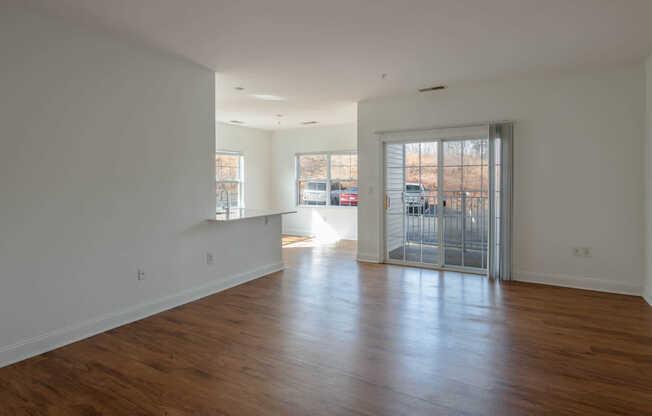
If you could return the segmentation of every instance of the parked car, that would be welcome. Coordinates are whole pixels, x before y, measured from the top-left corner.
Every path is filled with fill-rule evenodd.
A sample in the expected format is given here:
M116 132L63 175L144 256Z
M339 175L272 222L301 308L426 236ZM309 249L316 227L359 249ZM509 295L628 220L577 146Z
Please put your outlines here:
M331 182L331 188L330 197L331 205L336 206L350 206L357 205L357 198L358 190L357 186L353 186L347 187L350 185L345 183L337 182ZM346 200L341 203L342 196L347 195ZM355 204L351 203L355 200ZM355 197L350 195L355 194Z
M305 187L302 191L302 199L304 204L309 205L326 205L327 201L327 196L326 183L320 182L308 182Z
M350 189L342 191L340 195L339 200L341 206L358 206L358 187L351 187Z
M425 194L425 189L422 184L410 183L406 183L405 188L404 199L406 208L408 213L415 214L422 214L429 209L429 204Z

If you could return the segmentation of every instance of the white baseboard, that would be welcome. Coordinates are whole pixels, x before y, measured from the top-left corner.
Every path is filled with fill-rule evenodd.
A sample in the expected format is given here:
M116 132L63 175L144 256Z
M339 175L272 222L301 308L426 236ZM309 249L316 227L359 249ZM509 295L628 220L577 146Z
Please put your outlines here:
M77 324L62 328L4 347L0 347L0 368L78 341L106 331L144 318L181 305L219 292L278 271L284 268L283 263L275 263L214 281L185 290L181 292L122 310L100 316Z
M514 273L514 280L525 282L536 283L581 289L605 292L641 296L642 294L642 288L638 286L634 286L620 283L608 280L576 276L557 274L548 274L524 271L518 271Z
M381 263L381 260L376 255L372 254L362 253L358 253L357 256L357 261L361 262L376 263Z
M652 293L649 291L643 293L643 297L652 308Z

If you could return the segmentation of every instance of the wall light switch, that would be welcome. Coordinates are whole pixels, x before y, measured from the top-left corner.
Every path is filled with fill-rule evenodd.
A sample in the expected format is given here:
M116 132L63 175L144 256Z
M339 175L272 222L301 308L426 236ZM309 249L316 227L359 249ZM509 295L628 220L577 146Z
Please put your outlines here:
M145 273L143 269L138 269L137 272L137 279L140 280L144 280L145 278Z

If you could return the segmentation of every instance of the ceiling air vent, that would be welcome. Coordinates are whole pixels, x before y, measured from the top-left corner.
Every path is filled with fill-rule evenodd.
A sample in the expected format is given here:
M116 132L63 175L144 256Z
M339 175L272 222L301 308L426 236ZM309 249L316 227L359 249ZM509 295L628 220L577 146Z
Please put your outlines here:
M436 86L425 88L419 89L418 91L422 93L424 92L428 92L442 90L446 89L446 86L442 85L438 85L440 86Z
M239 120L230 120L230 123L237 124L244 124L244 122Z
M316 121L305 121L301 123L304 125L312 125L317 124L320 122Z

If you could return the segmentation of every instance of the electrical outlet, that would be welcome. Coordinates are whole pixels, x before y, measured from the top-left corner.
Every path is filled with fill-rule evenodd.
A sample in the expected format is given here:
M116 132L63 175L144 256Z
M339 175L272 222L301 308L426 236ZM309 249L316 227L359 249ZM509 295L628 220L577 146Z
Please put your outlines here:
M576 257L579 257L588 258L592 257L592 248L590 247L573 247L572 250L572 255Z
M137 272L137 280L144 280L145 278L145 273L143 269L138 269Z
M212 253L208 252L206 254L206 263L207 265L211 265L214 264L214 255Z

